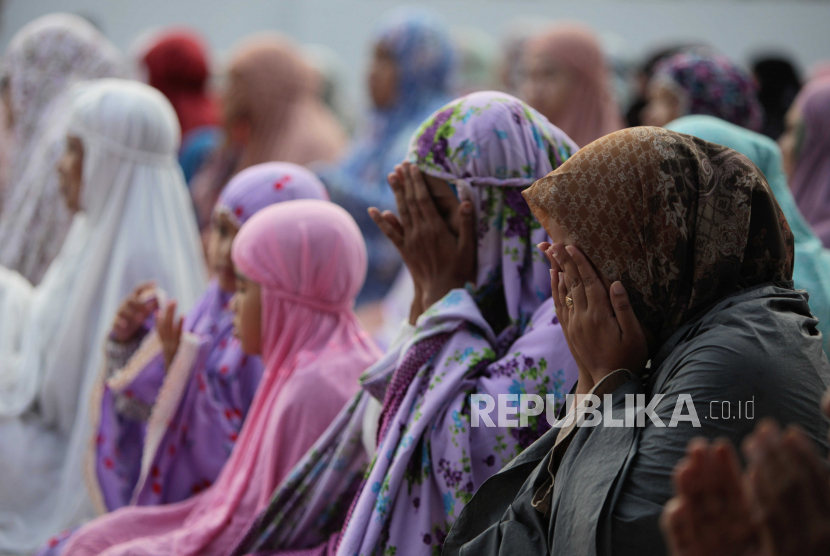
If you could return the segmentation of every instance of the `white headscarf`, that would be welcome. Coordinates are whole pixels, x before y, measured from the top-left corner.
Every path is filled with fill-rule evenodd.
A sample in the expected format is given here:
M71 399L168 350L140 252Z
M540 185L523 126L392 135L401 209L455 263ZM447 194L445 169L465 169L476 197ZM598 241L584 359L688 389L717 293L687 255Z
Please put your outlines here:
M36 285L60 249L72 218L60 198L54 167L63 150L68 115L69 91L77 81L97 78L125 76L125 65L120 53L104 36L87 21L77 16L66 14L51 14L35 20L22 28L12 39L2 59L2 78L7 80L13 115L11 172L4 195L3 211L0 215L0 265L18 271Z
M5 335L19 334L20 350L0 355L0 552L34 550L50 535L93 515L83 481L83 460L91 434L88 401L103 362L103 346L119 303L139 282L151 280L179 301L182 311L188 311L206 284L206 272L193 209L176 156L179 140L178 122L171 106L161 93L141 83L112 79L105 79L79 84L72 92L68 133L80 137L84 150L80 211L74 218L64 245L39 286L31 290L29 301L7 302L26 324L22 332L0 327L0 348L16 343ZM9 280L8 272L0 274L0 308L5 286L21 291L19 280Z

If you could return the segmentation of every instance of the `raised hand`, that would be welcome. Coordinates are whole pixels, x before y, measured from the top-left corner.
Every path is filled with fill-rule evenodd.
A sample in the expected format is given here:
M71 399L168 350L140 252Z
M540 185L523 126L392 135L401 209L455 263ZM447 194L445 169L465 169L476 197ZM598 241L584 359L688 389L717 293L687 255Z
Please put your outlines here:
M183 325L183 317L176 318L176 300L171 300L164 309L163 313L157 320L156 329L162 343L165 363L165 369L169 370L178 349L180 342Z
M577 398L577 402L581 401L581 396L590 392L594 385L594 380L587 368L582 362L568 335L568 315L564 302L564 298L560 297L558 290L559 286L559 274L561 270L557 262L553 257L553 253L550 242L541 242L536 247L540 249L551 264L551 288L555 311L570 351L577 364L579 376L576 392Z
M758 531L750 515L749 503L742 487L741 471L735 450L728 441L720 440L710 445L706 440L698 438L692 441L687 448L687 456L675 467L674 480L676 495L665 506L661 521L661 526L672 556L760 556Z
M124 299L117 311L110 336L115 341L125 343L131 340L136 334L144 322L152 313L158 309L158 300L154 297L144 299L155 287L154 282L144 282L135 288L131 294Z
M547 249L553 259L552 290L557 313L574 356L590 375L594 384L617 369L626 369L638 374L648 361L648 346L645 334L634 312L621 282L610 284L610 295L586 256L576 247L556 244Z
M830 554L830 472L826 462L821 459L809 438L800 429L790 426L783 433L773 421L763 421L744 442L743 450L748 462L746 481L754 518L760 531L763 556L813 556Z
M400 219L389 211L380 212L377 208L370 208L369 213L373 220L398 249L413 278L417 296L421 299L420 311L433 304L454 288L462 287L468 282L475 281L476 269L477 242L474 211L471 203L467 201L459 204L457 214L459 225L457 234L453 231L437 209L420 169L416 166L405 162L389 175L388 180L395 194ZM418 309L413 303L413 313Z

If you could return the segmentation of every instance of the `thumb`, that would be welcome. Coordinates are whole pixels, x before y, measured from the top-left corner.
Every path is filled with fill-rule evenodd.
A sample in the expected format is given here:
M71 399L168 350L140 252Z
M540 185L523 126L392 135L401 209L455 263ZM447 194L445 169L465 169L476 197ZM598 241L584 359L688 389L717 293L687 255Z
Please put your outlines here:
M477 243L476 222L475 213L471 202L465 200L459 207L460 224L459 231L458 249L460 261L463 261L463 268L468 268L474 276L477 251Z
M620 281L615 281L611 286L611 303L616 315L617 320L623 336L635 335L641 332L640 324L634 312L624 287Z

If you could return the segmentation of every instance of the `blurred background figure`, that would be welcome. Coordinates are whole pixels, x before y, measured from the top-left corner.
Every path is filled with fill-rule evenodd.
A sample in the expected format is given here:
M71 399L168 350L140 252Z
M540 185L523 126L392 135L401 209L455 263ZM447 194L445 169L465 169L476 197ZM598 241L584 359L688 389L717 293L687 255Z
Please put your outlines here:
M807 84L796 98L786 117L786 129L779 139L784 165L794 197L802 213L826 247L830 247L830 78L821 78Z
M628 106L625 117L628 127L634 127L642 125L641 112L648 102L647 95L648 85L658 64L667 58L684 51L698 49L696 48L706 49L701 45L681 44L664 47L654 51L646 57L645 62L635 74L633 81L633 98Z
M395 199L386 177L405 156L410 138L424 119L449 100L455 60L455 54L449 32L443 21L434 13L422 9L406 8L392 12L382 22L374 40L368 84L372 107L365 127L359 133L346 158L336 167L323 168L319 172L334 201L344 207L358 222L367 244L369 259L369 271L358 301L358 305L382 299L396 276L402 262L395 247L383 234L367 214L367 210L371 205L383 210L395 210Z
M625 123L625 110L634 100L636 93L634 78L637 68L636 57L627 39L618 33L601 33L599 38L609 71L609 77L616 102Z
M599 41L593 31L579 23L558 24L531 38L526 44L523 53L523 74L520 90L525 101L545 116L581 147L609 133L623 128L623 123L613 89L609 70Z
M452 32L452 37L458 53L458 68L454 90L454 94L461 96L474 92L499 89L498 72L498 41L490 34L477 27L455 27Z
M764 110L764 123L760 132L775 140L783 133L785 126L785 116L801 88L801 81L798 71L791 61L785 58L771 56L758 58L752 65L752 72L758 84L759 90L758 96Z
M501 55L498 67L498 75L500 83L499 89L512 95L519 97L523 70L522 64L526 43L532 36L537 35L552 24L551 20L520 16L510 20L505 33L501 42Z
M817 327L824 337L823 346L826 353L830 354L830 260L830 251L823 246L822 242L814 233L800 211L788 185L782 162L782 156L778 145L769 138L714 117L701 115L683 117L667 125L667 129L695 136L707 141L724 145L745 155L762 171L788 223L794 239L794 257L793 280L795 288L807 290L810 294L809 303L811 312L819 321Z
M36 286L61 247L70 225L71 217L60 196L56 166L65 146L71 86L80 81L93 78L123 76L126 72L122 57L114 45L86 20L70 14L51 14L35 20L19 30L10 43L3 57L0 78L0 89L11 134L10 174L0 215L0 265L19 272Z
M355 112L348 96L346 86L348 79L348 72L341 56L332 48L324 44L316 43L303 45L303 49L309 63L318 74L319 86L319 95L323 102L331 111L349 135L353 135L355 124Z
M146 51L141 56L141 64L148 83L163 93L174 107L181 127L182 139L179 156L179 160L188 184L201 166L224 139L221 130L220 108L217 99L209 92L210 70L211 66L209 49L203 38L195 32L184 28L170 28L157 34L146 47Z
M221 191L230 178L238 172L255 164L272 161L280 161L306 165L320 161L335 161L342 155L347 140L345 132L331 112L320 99L318 76L292 41L280 35L261 35L246 40L235 49L228 66L222 101L225 141L194 178L191 187L200 227L206 240L212 211Z
M830 77L830 60L825 60L817 63L812 66L809 73L806 81L809 82L817 80L826 77Z
M682 116L696 114L711 115L754 131L760 131L763 120L763 109L758 99L757 87L751 75L723 55L694 52L682 52L662 60L657 66L648 86L648 103L642 111L642 124L661 127Z

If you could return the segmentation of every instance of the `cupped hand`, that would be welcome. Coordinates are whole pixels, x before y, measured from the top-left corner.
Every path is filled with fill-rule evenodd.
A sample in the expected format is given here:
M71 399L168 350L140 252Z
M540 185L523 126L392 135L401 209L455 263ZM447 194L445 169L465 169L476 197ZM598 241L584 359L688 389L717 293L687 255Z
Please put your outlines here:
M183 317L176 318L176 301L171 299L164 309L163 313L157 320L156 329L162 344L165 364L165 369L169 370L179 346L183 327Z
M634 312L624 288L620 282L613 282L608 292L588 259L577 247L555 244L549 249L560 270L554 281L554 294L561 309L560 321L566 329L571 346L596 383L615 370L626 369L635 373L641 372L648 360L648 346L645 334Z
M542 252L551 264L551 288L555 311L570 351L576 362L579 376L577 385L576 394L579 402L579 397L590 392L594 385L594 380L587 368L581 360L569 337L567 324L568 320L568 315L564 304L564 300L558 295L559 273L561 269L553 256L550 242L542 242L536 245Z
M462 287L468 282L474 282L476 275L477 240L473 207L469 201L462 202L457 209L460 225L458 235L453 232L436 207L420 169L415 165L405 162L387 177L395 196L399 217L388 211L381 212L373 206L368 211L373 220L397 248L415 283L416 295L421 301L420 306L413 302L413 313L422 311L440 299L452 289Z
M146 301L142 298L156 286L153 282L144 282L136 287L131 294L123 300L117 311L110 336L114 340L121 343L126 343L134 337L145 321L158 307L157 299L153 297Z
M740 466L734 449L728 441L720 440L710 445L706 440L698 438L689 443L686 456L676 467L674 473L675 496L665 505L661 519L661 527L672 556L760 556L758 530L751 517L749 502L743 489Z
M759 526L764 556L814 556L830 554L830 472L826 462L822 460L808 437L799 429L792 426L782 432L773 421L763 421L744 442L743 450L748 462L746 477L747 488L754 513L754 518Z

